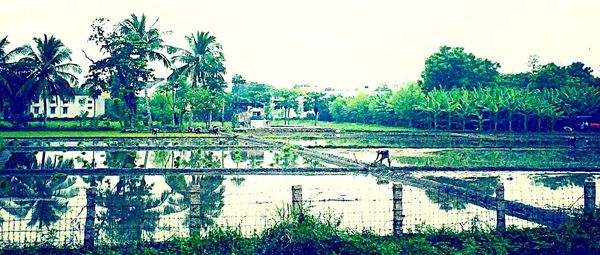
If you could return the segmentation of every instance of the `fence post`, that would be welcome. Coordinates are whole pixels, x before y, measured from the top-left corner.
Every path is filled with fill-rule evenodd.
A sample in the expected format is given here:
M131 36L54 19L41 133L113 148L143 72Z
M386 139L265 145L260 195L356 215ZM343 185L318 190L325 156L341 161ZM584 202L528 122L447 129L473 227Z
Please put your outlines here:
M394 183L393 186L393 235L397 237L398 237L402 236L403 232L403 221L404 217L403 212L402 197L402 193L403 189L402 185L398 183Z
M496 188L496 208L497 218L496 227L497 231L504 231L506 228L506 214L505 193L505 189L503 183L499 182Z
M193 234L198 232L201 227L201 223L200 221L201 217L200 212L200 203L201 205L200 196L200 186L198 185L192 185L190 191L190 219L189 224L190 232L190 236Z
M302 186L300 185L293 185L291 190L292 192L292 213L297 213L298 215L298 219L300 223L302 222L304 217L303 213L302 202Z
M84 246L90 248L95 246L95 227L96 205L96 201L97 191L96 187L91 187L86 189L86 217L84 229Z
M584 186L584 212L587 214L593 214L596 208L596 184L594 180L589 179L585 181Z

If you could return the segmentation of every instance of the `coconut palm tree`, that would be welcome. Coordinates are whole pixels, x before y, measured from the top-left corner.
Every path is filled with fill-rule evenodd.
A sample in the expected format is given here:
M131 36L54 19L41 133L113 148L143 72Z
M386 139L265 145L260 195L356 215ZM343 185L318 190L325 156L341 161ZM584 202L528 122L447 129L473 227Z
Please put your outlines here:
M172 77L177 77L183 75L190 79L193 87L200 85L207 86L206 80L207 70L209 63L207 63L209 59L215 62L221 62L224 60L224 56L222 52L222 46L216 41L216 37L208 33L210 32L196 32L185 37L188 43L189 49L184 49L172 47L169 47L169 53L175 54L172 59L173 63L177 62L182 65L173 70ZM213 58L209 58L210 55Z
M141 17L139 17L133 13L129 19L126 19L118 24L118 28L121 33L126 36L128 40L134 42L136 46L140 49L138 53L140 58L152 61L161 61L166 68L170 66L169 58L161 52L166 47L162 38L162 33L155 26L158 21L158 19L151 25L148 28L146 21L146 17L143 13ZM146 83L144 87L146 107L149 119L149 125L152 126L152 117L148 95L148 83Z
M189 49L185 49L169 47L169 53L174 54L172 61L174 63L179 62L181 66L174 68L170 78L182 76L187 77L191 82L193 88L200 85L206 88L215 96L223 91L225 84L223 76L225 69L223 65L224 57L222 50L222 46L217 42L215 37L207 32L196 32L185 37L188 42ZM213 109L211 108L209 112L209 117L208 126L211 126ZM190 117L190 122L193 120Z
M4 101L5 96L12 94L11 84L9 82L9 76L11 76L12 68L10 67L14 64L10 62L12 58L19 54L17 49L10 51L8 51L7 47L10 43L6 37L0 39L0 99L0 103Z
M74 99L74 94L72 86L78 82L77 74L81 73L80 66L71 62L71 50L66 47L60 39L44 34L43 38L34 37L35 47L28 45L23 46L19 50L24 56L20 61L30 66L32 70L28 77L27 81L20 87L17 93L18 96L30 93L34 91L43 99L44 111L44 127L46 127L47 121L47 99L57 96L62 99Z

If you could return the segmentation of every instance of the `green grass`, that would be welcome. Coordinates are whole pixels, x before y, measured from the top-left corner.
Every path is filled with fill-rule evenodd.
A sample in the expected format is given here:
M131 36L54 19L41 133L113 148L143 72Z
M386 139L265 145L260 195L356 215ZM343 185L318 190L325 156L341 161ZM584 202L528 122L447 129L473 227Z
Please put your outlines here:
M58 137L152 137L152 134L150 132L142 133L122 133L119 131L0 131L0 138L31 138ZM204 134L182 133L160 133L156 136L161 137L182 137L195 136L202 137L211 136L211 134Z
M575 218L570 222L557 228L545 228L521 229L509 228L502 232L487 229L473 228L458 232L447 228L437 229L425 228L413 234L407 234L401 237L380 236L367 232L355 232L342 229L336 219L318 218L306 215L300 223L296 213L277 219L274 225L259 233L245 237L238 231L230 229L209 228L207 232L193 234L189 237L175 237L163 242L144 242L140 240L125 240L125 244L102 244L94 248L83 248L67 244L62 247L53 247L51 242L21 246L17 244L4 243L0 244L0 254L426 254L580 254L600 254L600 219L597 214Z
M345 131L417 131L413 128L399 127L395 127L387 126L376 124L352 123L344 122L334 122L318 121L317 126L337 129ZM314 121L310 120L289 120L290 125L303 126L307 126L311 127L314 126ZM283 126L284 120L275 120L271 122L271 125Z

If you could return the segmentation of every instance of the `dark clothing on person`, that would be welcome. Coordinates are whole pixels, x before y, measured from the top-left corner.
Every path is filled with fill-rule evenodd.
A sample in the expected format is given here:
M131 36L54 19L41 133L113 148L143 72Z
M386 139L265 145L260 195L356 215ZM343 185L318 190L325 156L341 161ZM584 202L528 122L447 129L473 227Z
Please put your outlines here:
M383 164L383 162L386 158L389 166L391 167L390 153L389 150L377 150L377 157L375 161L376 162Z

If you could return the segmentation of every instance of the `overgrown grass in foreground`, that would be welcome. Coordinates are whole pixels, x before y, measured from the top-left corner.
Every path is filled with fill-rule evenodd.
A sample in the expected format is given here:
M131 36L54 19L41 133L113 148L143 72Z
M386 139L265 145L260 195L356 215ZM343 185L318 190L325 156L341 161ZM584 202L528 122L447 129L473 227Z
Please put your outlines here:
M347 131L416 131L418 130L413 128L399 127L395 127L387 126L376 124L354 123L342 122L338 122L318 121L316 126L332 128ZM290 120L288 125L310 126L308 127L315 126L314 121L310 120ZM283 126L284 120L275 120L271 122L271 125Z
M581 216L556 229L545 228L531 229L511 229L501 232L474 229L458 232L446 229L428 230L398 238L390 236L379 236L366 232L359 233L339 229L339 221L305 216L299 224L295 216L282 217L277 224L254 236L244 237L236 230L214 228L203 234L195 234L187 238L175 238L169 241L160 243L127 242L125 245L101 246L91 249L75 248L56 248L40 246L20 247L5 245L0 253L5 254L171 254L600 254L600 216L598 214L591 216Z

